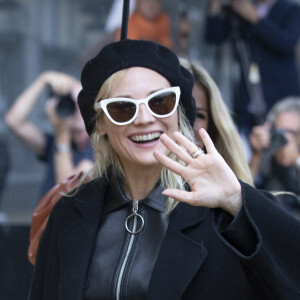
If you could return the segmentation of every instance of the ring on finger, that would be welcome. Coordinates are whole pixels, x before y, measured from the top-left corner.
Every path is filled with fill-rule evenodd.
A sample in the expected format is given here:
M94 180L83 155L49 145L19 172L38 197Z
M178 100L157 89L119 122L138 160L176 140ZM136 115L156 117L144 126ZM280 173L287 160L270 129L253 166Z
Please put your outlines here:
M204 151L200 148L198 148L192 155L193 158L197 158L200 154L204 154Z

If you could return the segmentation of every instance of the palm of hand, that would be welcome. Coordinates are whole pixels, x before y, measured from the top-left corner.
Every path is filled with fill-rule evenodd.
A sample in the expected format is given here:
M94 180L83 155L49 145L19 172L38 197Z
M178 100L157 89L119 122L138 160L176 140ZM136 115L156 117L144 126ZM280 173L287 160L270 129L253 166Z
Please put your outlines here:
M154 155L158 161L175 173L184 178L191 188L191 192L174 189L168 189L164 191L164 195L171 197L179 201L185 202L195 206L203 206L211 208L219 207L235 215L241 206L241 195L240 184L233 172L222 157L215 148L209 136L202 128L200 132L201 137L207 150L207 154L200 154L196 159L191 156L197 149L196 145L190 141L178 132L174 133L174 137L177 142L187 150L186 151L166 135L161 136L162 143L175 155L187 165L182 165L159 152L155 152Z

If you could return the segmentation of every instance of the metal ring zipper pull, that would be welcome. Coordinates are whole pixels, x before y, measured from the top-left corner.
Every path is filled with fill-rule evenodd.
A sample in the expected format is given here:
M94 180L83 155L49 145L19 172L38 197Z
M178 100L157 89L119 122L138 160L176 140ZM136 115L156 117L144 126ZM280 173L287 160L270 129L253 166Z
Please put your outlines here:
M138 202L136 201L134 202L133 203L133 210L132 208L133 213L129 215L126 219L125 223L125 227L128 232L132 234L136 234L140 232L143 229L144 225L144 218L139 214L138 213ZM136 226L132 226L134 227L133 230L130 230L128 226L128 222L132 217L136 217L135 216L140 219L141 225L139 229L134 230ZM136 225L138 223L137 221Z

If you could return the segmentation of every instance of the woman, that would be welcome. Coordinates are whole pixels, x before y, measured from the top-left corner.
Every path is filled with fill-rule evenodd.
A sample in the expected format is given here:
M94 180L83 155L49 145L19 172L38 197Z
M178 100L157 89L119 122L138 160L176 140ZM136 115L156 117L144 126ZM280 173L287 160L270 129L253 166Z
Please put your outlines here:
M219 89L214 81L207 71L203 68L201 64L195 61L190 61L184 58L180 58L180 64L192 73L194 80L194 84L192 93L196 103L196 108L197 114L193 128L195 137L198 142L198 146L202 147L203 144L199 135L200 128L206 129L214 143L216 149L222 156L238 178L249 184L253 185L253 182L250 170L246 159L242 142L225 104L223 100Z
M298 256L300 231L298 221L281 210L270 195L256 190L238 179L218 152L206 131L200 128L199 133L205 147L206 154L192 141L192 127L195 117L195 104L191 95L193 83L191 74L179 64L177 57L169 50L152 42L124 40L105 46L97 56L86 64L81 79L83 88L78 100L87 131L92 137L96 155L93 181L84 184L71 195L62 197L53 210L39 247L30 299L209 299L255 299L259 298L294 299L299 295L299 271L294 262ZM286 228L291 226L295 229L287 234ZM291 243L289 247L277 246Z
M206 129L214 142L216 148L223 157L238 178L249 184L253 185L252 179L244 153L242 143L222 98L219 90L212 78L202 66L198 62L180 58L180 63L193 74L194 82L192 93L196 106L196 117L193 128L198 146L202 147L203 143L199 135L199 129L202 128ZM40 226L41 222L41 218L46 222L45 217L49 215L44 212L50 212L53 206L60 197L59 191L65 193L73 189L80 180L81 176L79 173L77 176L72 176L70 181L65 181L51 189L52 193L47 193L43 199L39 202L39 206L34 210L31 228L31 237L28 252L29 261L33 264L35 263L36 252L41 233L44 229L44 226ZM51 203L51 207L44 202ZM91 176L85 179L93 178Z

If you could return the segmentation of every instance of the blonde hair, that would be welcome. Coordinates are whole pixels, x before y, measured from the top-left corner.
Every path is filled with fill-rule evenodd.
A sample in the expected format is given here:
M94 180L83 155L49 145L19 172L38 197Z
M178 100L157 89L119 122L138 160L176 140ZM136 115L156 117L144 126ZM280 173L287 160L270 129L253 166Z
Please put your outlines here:
M91 137L92 139L92 145L95 153L94 160L95 160L92 172L94 178L105 176L108 177L108 171L114 172L114 175L119 175L125 181L125 174L119 157L112 147L108 138L106 135L101 134L101 126L103 119L103 110L97 110L95 119L96 123L94 131ZM160 177L161 182L164 188L168 188L185 189L185 182L183 178L163 166ZM95 104L103 99L108 98L109 94L115 83L116 83L125 76L127 70L125 69L115 73L108 78L103 84L95 100ZM179 105L177 110L178 116L178 130L190 140L194 141L193 131L187 119L184 114L181 106ZM168 198L167 208L167 212L170 212L177 205L177 201L171 198ZM183 163L172 153L168 156L178 162Z
M192 74L196 83L197 83L204 88L208 100L209 110L208 132L216 148L221 155L238 178L253 186L253 180L250 169L247 162L242 141L230 115L230 114L223 100L219 89L212 78L199 62L189 61L184 58L180 58L180 62L182 66L189 70Z

